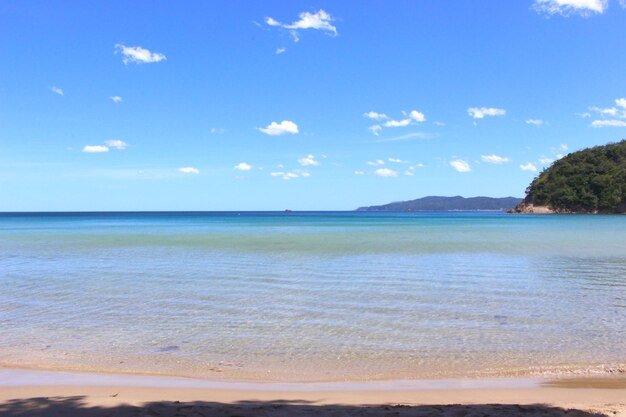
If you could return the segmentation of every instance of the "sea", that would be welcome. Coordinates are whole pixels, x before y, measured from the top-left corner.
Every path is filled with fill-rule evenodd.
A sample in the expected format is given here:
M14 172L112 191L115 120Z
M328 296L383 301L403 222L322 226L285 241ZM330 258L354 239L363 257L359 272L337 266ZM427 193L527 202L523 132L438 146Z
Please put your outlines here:
M168 375L230 381L349 381L620 374L626 371L626 216L580 215L515 215L498 212L98 212L90 213L0 213L0 367Z

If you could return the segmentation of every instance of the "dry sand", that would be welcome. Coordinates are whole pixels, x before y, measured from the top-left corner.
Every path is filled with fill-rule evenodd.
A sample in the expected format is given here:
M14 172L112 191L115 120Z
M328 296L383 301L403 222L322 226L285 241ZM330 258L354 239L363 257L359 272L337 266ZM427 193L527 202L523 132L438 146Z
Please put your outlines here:
M425 381L416 388L406 388L406 384L399 384L395 390L392 383L377 385L357 384L353 390L345 389L351 385L302 385L302 387L258 384L242 385L215 384L211 387L170 386L166 383L159 386L137 386L126 383L125 376L116 376L120 383L103 386L97 384L78 386L48 384L52 373L43 373L41 378L29 386L23 385L24 379L7 380L7 376L14 375L0 372L0 416L206 416L435 416L466 417L473 416L626 416L626 378L580 379L558 380L530 386L525 382L516 385L507 379L501 388L497 382L452 384L447 388ZM67 381L62 375L57 382ZM32 380L32 373L27 380Z

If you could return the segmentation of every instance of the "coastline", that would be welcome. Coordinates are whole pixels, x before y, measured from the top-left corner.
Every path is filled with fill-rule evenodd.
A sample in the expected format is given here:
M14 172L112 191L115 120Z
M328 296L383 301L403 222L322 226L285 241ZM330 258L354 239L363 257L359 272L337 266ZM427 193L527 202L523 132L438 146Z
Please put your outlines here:
M565 415L568 410L576 410L578 416L626 416L626 377L552 379L548 378L515 378L464 380L435 380L338 383L237 383L196 380L188 378L16 370L2 369L0 373L0 416L81 415L190 415L266 415L271 416L294 415L421 415L417 411L434 415L466 415L470 413L497 415Z

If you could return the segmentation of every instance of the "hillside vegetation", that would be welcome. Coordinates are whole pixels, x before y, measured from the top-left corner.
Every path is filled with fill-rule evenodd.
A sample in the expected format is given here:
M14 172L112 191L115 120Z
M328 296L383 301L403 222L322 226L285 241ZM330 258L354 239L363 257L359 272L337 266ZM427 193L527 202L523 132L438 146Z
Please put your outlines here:
M555 162L538 176L529 186L526 191L527 195L522 204L515 209L522 212L528 206L544 206L556 212L569 213L626 213L626 139L620 142L586 149L572 153Z
M512 197L499 198L483 197L476 197L466 198L459 196L450 197L436 196L429 196L413 200L397 202L376 206L361 207L356 210L361 211L401 211L405 212L420 211L501 211L508 210L516 206L523 199Z

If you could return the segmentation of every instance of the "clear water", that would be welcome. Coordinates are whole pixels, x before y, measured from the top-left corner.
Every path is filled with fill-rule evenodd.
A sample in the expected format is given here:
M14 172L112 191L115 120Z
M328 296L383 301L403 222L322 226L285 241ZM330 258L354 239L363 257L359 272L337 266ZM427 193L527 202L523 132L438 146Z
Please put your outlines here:
M146 213L0 214L0 366L82 370L160 373L217 379L303 381L393 379L623 371L626 358L626 216L535 216L494 213L342 213Z

